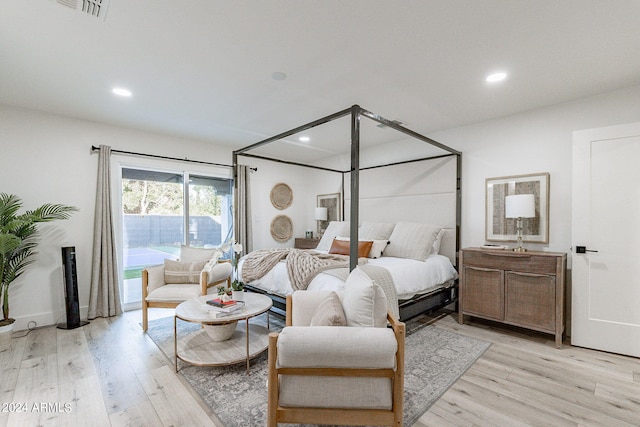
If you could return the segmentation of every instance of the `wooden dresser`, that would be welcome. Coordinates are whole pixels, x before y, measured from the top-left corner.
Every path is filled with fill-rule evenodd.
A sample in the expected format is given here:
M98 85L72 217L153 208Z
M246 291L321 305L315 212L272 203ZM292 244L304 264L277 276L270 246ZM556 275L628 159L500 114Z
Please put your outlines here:
M294 248L299 249L315 249L319 243L320 239L295 238L294 247Z
M561 348L565 325L564 312L565 278L567 254L550 252L516 252L505 250L495 250L476 248L465 248L460 251L459 323L464 323L465 315L478 317L547 333L554 334L556 347Z

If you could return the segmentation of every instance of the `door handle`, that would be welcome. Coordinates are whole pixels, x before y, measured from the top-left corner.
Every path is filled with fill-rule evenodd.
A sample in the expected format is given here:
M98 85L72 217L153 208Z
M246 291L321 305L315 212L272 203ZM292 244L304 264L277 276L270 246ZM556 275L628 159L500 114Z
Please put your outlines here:
M586 246L576 246L576 253L581 253L592 252L596 253L599 251L595 250L591 250L586 248Z

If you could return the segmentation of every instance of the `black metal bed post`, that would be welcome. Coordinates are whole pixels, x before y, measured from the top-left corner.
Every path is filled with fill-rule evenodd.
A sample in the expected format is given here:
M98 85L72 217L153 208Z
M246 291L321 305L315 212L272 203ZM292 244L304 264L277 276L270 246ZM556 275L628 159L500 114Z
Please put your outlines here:
M232 154L232 163L233 167L232 171L233 175L233 216L234 214L233 223L233 237L236 242L239 239L238 232L239 217L240 217L238 210L238 154L234 151ZM247 242L243 242L245 249L247 246Z
M461 183L462 167L462 155L459 151L456 155L457 157L456 184L456 224L455 255L456 267L459 268L458 261L458 256L461 244L460 239L461 233L461 211L462 189Z
M358 232L359 210L359 158L360 130L360 118L361 108L357 105L351 106L351 170L350 179L351 193L350 198L351 202L350 217L350 271L356 268L358 261Z
M233 151L234 189L237 190L237 159L239 155L288 164L335 172L342 174L342 205L343 217L346 217L344 203L345 173L351 172L350 247L350 271L357 265L357 248L359 209L359 172L363 170L433 159L454 155L457 157L456 187L456 255L460 248L461 210L461 193L462 153L454 149L404 127L397 122L388 120L363 108L356 104L351 107L330 115L237 150ZM279 140L300 132L323 124L350 114L352 119L351 128L351 171L342 171L329 168L270 158L264 156L248 154L248 151ZM448 155L440 155L367 167L360 170L359 163L360 121L362 116L366 117L388 127L439 148L449 153ZM237 196L234 196L234 202L237 208ZM98 147L92 147L95 151Z
M341 216L342 219L346 218L345 211L345 195L345 172L344 170L341 174L341 189L340 187L342 197Z

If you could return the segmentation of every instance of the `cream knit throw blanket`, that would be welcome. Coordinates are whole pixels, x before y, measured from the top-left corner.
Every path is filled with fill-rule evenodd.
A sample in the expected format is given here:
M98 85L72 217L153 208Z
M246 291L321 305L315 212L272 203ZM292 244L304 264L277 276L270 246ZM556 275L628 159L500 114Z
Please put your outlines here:
M242 280L249 283L262 277L276 265L281 259L286 259L286 265L289 278L291 285L294 290L305 290L313 278L319 273L328 269L343 267L348 267L349 263L349 256L330 254L325 254L312 251L287 248L285 249L276 249L258 250L248 254L244 261L242 268Z
M281 260L285 258L292 249L269 249L267 250L257 250L250 253L244 258L241 271L242 279L245 283L249 283L262 277L276 265Z
M383 290L387 299L388 304L388 308L397 319L400 319L397 293L393 279L389 271L383 267L370 265L364 265L359 267L368 275L370 279L380 286Z

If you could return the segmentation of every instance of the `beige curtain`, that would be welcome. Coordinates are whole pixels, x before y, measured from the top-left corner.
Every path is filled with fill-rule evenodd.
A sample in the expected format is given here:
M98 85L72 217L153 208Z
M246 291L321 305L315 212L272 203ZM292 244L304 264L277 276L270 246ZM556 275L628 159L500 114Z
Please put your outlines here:
M92 268L88 318L107 317L114 316L122 313L122 309L119 291L118 276L118 270L114 235L111 198L110 159L111 147L100 144L94 226Z
M250 195L250 178L251 168L245 165L238 165L237 168L236 198L235 227L236 232L235 235L236 240L243 245L245 255L252 251L252 229L251 218Z

